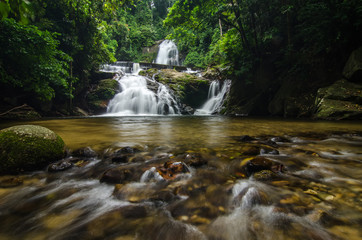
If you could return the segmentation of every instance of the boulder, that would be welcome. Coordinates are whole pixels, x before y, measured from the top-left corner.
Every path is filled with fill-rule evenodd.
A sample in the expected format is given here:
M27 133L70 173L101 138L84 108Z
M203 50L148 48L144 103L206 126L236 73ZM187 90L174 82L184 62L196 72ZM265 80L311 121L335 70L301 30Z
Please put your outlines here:
M196 108L200 107L205 101L207 99L209 87L209 82L207 79L200 77L184 72L180 72L173 69L163 69L159 71L151 68L146 71L141 72L140 75L146 76L150 78L153 78L157 81L169 87L180 101L191 108L188 109L188 112L192 112L192 108Z
M0 173L17 172L25 170L37 170L45 167L48 163L59 160L65 156L65 145L63 140L54 132L42 126L30 125L20 125L0 130Z
M362 83L362 47L361 47L354 51L353 51L348 60L344 68L343 73L344 77L345 77L350 81L355 82Z
M107 108L108 102L112 99L119 89L119 84L116 80L112 79L104 79L100 81L99 80L99 84L94 86L92 90L88 93L87 98L88 106L92 113L97 114L105 113Z
M362 85L355 83L350 82L344 79L342 79L327 87L319 89L317 94L316 103L316 109L315 118L322 119L336 120L349 119L362 119Z

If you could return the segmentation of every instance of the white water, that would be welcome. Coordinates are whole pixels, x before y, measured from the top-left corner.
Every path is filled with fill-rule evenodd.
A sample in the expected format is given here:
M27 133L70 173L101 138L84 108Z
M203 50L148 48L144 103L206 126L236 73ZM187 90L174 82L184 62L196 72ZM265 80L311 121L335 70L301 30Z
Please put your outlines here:
M222 86L220 82L218 81L213 81L210 86L208 95L208 99L201 109L197 109L195 113L195 115L210 115L217 112L222 105L223 101L225 98L226 93L228 92L230 88L231 82L230 80L225 80Z
M124 116L135 115L158 115L177 114L180 112L177 101L173 97L167 88L167 87L150 79L138 75L139 71L141 70L139 64L134 64L132 71L132 74L127 74L118 78L117 80L120 85L120 93L116 94L113 99L109 103L107 109L107 114L110 115ZM147 88L147 81L151 81L158 85L157 94Z
M169 40L164 40L159 46L159 50L155 63L159 64L172 65L179 65L179 55L178 50L176 45L173 41Z

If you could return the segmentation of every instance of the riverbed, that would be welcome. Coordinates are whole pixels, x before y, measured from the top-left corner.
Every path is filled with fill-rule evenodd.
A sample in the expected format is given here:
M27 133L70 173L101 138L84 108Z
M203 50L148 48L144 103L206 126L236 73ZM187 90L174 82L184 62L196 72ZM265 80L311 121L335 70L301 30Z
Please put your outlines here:
M63 138L69 150L67 159L72 162L72 168L59 172L40 171L0 177L0 239L223 239L362 239L362 122L339 122L252 118L236 118L217 116L156 116L118 117L102 116L89 118L59 119L25 122L0 123L0 129L17 124L37 124L53 130ZM167 168L171 164L182 164L184 168L173 176L162 176L161 170ZM97 154L76 156L77 149L91 148ZM108 178L115 172L133 176ZM19 184L4 184L10 180ZM117 152L124 155L114 157Z

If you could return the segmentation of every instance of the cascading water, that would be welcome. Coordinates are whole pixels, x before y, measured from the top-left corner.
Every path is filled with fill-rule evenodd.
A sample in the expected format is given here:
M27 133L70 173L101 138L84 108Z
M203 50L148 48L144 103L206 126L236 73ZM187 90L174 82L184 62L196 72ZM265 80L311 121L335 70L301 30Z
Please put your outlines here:
M109 103L107 109L107 115L156 115L160 114L164 115L169 114L179 114L180 111L176 100L172 96L167 87L162 84L138 75L140 69L139 63L133 64L132 73L122 76L117 79L120 84L120 93L116 94L113 99ZM146 87L148 82L152 82L157 85L157 94Z
M226 79L221 87L221 83L218 81L213 81L210 86L208 94L208 99L201 109L197 109L195 113L195 115L210 115L218 111L220 107L221 107L226 94L229 90L231 85L231 81Z
M159 64L172 65L179 65L179 55L178 50L176 45L173 41L169 40L164 40L159 46L159 50L155 63Z

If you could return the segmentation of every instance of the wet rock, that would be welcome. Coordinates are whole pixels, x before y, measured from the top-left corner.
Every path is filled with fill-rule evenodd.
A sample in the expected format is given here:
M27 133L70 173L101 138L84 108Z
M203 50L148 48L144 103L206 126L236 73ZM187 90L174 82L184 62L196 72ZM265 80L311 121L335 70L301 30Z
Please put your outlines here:
M264 181L271 180L277 177L277 175L273 172L269 170L263 170L259 172L253 174L254 179L261 181Z
M152 196L151 196L150 200L155 201L160 201L169 203L177 199L178 199L171 191L165 190L163 190L158 192Z
M124 147L112 153L109 153L109 152L105 155L105 159L108 159L116 163L124 163L128 162L131 157L135 155L134 154L141 152L142 151L137 148L129 147Z
M106 213L96 218L88 223L83 231L86 232L85 239L105 239L111 236L121 236L130 234L133 235L139 230L143 228L144 225L148 223L147 217L148 215L148 209L144 206L132 205L128 205L120 208Z
M256 139L252 137L251 137L248 135L244 135L240 137L239 138L238 140L242 142L249 142L257 140Z
M0 178L0 188L10 188L19 186L23 184L23 179L19 178L20 177L9 176L5 176Z
M260 155L279 155L279 151L276 149L270 147L264 146L260 149Z
M268 204L269 200L267 194L264 192L254 187L250 186L243 189L238 195L234 197L232 203L234 207L251 208L256 205L264 205Z
M254 173L264 170L271 170L273 163L272 161L266 158L262 157L257 157L250 159L251 160L247 159L243 160L242 165L245 163L245 164L242 168L247 176L251 176ZM246 164L245 161L245 160L247 160Z
M255 156L260 154L260 148L259 146L251 145L245 145L247 146L242 146L242 149L241 147L240 152L241 156Z
M65 145L62 139L54 132L44 127L33 125L21 125L4 129L0 131L0 172L18 172L24 170L32 170L41 169L51 162L56 161L63 158L65 154Z
M184 104L183 105L181 109L181 114L184 115L193 115L195 111L195 109L191 107Z
M177 162L167 161L162 167L158 167L156 168L158 173L166 180L172 180L176 178L179 174L184 173L189 173L190 171L188 167L185 163L181 162Z
M57 172L64 171L73 167L74 165L68 160L62 160L62 161L55 163L49 165L47 170L49 171L47 172Z
M108 170L103 173L100 179L100 182L113 183L123 183L128 182L136 178L134 175L134 170L131 168L121 166L123 167L113 168Z
M86 147L84 148L78 149L73 152L72 155L76 157L77 157L94 158L98 156L98 154L90 147Z
M331 214L323 210L319 209L318 209L314 211L307 216L311 221L316 222L323 225L323 226L327 226L330 227L336 225L344 225L345 223L344 221L337 218Z
M208 162L208 160L204 158L204 156L202 154L198 153L186 153L185 155L184 153L180 158L178 155L178 159L179 158L183 159L188 166L195 167L197 168L206 165Z
M165 213L160 213L162 214L157 214L157 218L156 218L150 223L145 226L142 230L138 232L137 240L161 239L168 240L205 240L207 239L204 234L195 227L191 225L183 223L179 221L176 221L169 216Z

